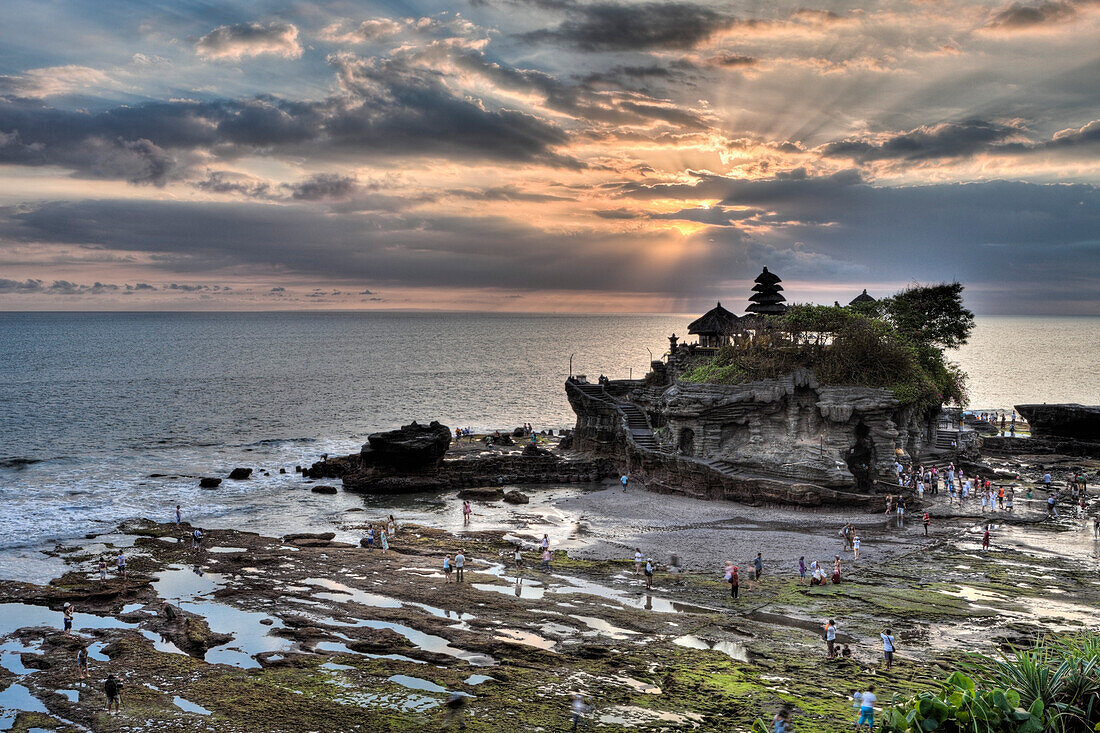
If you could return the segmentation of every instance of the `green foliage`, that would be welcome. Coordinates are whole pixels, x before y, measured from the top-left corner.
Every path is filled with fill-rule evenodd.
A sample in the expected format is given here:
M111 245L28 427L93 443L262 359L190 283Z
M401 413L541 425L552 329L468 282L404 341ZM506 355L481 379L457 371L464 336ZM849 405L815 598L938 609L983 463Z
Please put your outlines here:
M942 348L955 348L966 343L974 324L974 314L963 306L962 295L962 283L954 282L928 286L915 286L881 302L884 314L897 330L915 343L932 345Z
M786 314L769 319L767 327L759 330L753 338L735 337L731 345L720 350L712 360L696 367L682 376L683 381L732 384L780 377L798 368L812 369L820 384L889 388L902 405L922 410L938 408L942 403L966 404L966 374L945 359L942 347L928 338L959 340L969 333L969 325L959 325L972 315L961 316L950 307L951 298L959 295L952 285L910 289L888 300L843 307L797 304L791 306ZM923 331L912 326L923 311L934 315L936 323ZM894 313L903 314L895 322Z
M926 733L934 730L949 733L1083 733L1100 729L1100 636L1092 631L1080 635L1047 640L1030 650L1019 650L999 660L981 658L966 667L971 677L958 670L947 677L938 693L922 692L885 710L883 730L889 733Z

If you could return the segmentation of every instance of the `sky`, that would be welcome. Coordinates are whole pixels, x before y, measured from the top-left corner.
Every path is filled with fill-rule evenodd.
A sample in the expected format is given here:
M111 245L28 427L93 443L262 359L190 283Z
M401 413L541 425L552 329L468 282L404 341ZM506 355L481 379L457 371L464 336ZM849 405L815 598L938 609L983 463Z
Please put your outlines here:
M600 0L459 0L455 2L6 0L0 6L0 310L150 310L413 309L590 312L702 312L719 300L736 313L744 309L752 280L765 265L783 279L789 302L846 302L863 290L885 297L911 284L958 280L976 313L1099 315L1100 304L1100 0L931 0L723 2Z

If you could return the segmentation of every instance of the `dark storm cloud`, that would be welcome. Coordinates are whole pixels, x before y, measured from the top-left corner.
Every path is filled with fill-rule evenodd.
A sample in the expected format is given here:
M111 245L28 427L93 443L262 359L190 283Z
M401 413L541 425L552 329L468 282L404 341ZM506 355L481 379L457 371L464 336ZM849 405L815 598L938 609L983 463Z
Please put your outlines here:
M292 198L296 200L315 201L330 199L345 199L352 195L359 188L355 177L335 174L317 174L304 181L293 184L285 184L286 188L290 190Z
M882 141L871 141L852 139L825 144L820 152L827 157L844 157L862 162L885 159L901 159L914 161L938 158L948 158L969 156L1020 136L1023 132L1019 128L980 120L972 120L959 123L947 123L919 128L892 136Z
M189 169L189 154L200 151L230 159L254 153L308 155L344 161L350 156L442 156L457 160L476 159L534 162L578 168L579 162L554 153L552 149L567 142L567 135L553 124L521 111L492 108L446 87L438 73L383 60L360 61L348 56L333 60L348 94L316 102L296 102L263 97L239 100L152 102L95 112L56 109L32 100L0 97L0 162L30 166L54 165L73 170L79 177L119 179L159 185ZM242 184L215 172L203 183L207 190L262 195L264 191L241 189Z
M567 5L569 15L557 28L528 32L523 38L536 41L555 42L589 51L629 51L653 49L689 49L706 40L718 31L733 25L737 21L732 17L706 6L683 2L662 2L633 4L597 3L585 5Z
M1013 3L995 13L988 23L986 27L1008 30L1021 30L1065 21L1074 17L1078 11L1074 3L1055 0L1050 2L1041 2L1037 4L1027 5L1020 3Z
M270 193L270 187L268 183L234 173L223 171L210 171L206 179L195 181L192 185L203 191L219 194L238 194L250 197L260 198L267 197Z
M709 58L708 61L712 65L725 68L743 68L752 67L758 65L759 59L750 56L733 54L719 54Z

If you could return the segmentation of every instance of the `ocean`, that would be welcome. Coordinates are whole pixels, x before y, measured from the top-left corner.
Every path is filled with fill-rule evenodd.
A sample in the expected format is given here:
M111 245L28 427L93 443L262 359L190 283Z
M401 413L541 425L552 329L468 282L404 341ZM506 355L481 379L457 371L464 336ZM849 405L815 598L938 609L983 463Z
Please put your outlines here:
M483 429L511 428L530 421L537 429L570 427L575 422L562 388L571 368L592 378L642 376L651 360L666 352L670 332L684 337L692 315L545 315L405 313L0 313L0 548L27 548L110 529L126 518L146 516L167 520L180 502L194 521L278 531L322 525L359 498L304 502L292 466L312 463L322 455L357 451L369 433L417 420ZM971 405L976 409L1003 408L1022 402L1100 402L1100 318L979 317L970 344L951 355L970 375ZM226 483L216 491L199 490L195 479L150 476L224 476L236 465L268 470L272 476ZM0 557L0 578L11 562Z

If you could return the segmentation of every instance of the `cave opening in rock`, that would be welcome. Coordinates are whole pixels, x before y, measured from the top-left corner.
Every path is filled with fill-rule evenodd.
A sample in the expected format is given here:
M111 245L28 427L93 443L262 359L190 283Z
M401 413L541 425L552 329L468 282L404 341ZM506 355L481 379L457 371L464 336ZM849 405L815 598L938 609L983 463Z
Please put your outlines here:
M690 456L694 455L694 440L695 434L693 429L689 428L685 428L680 432L679 448L680 452L685 455Z
M847 450L846 463L855 480L855 487L857 491L869 493L873 491L875 457L874 444L870 437L870 429L861 419L854 428L855 443Z

